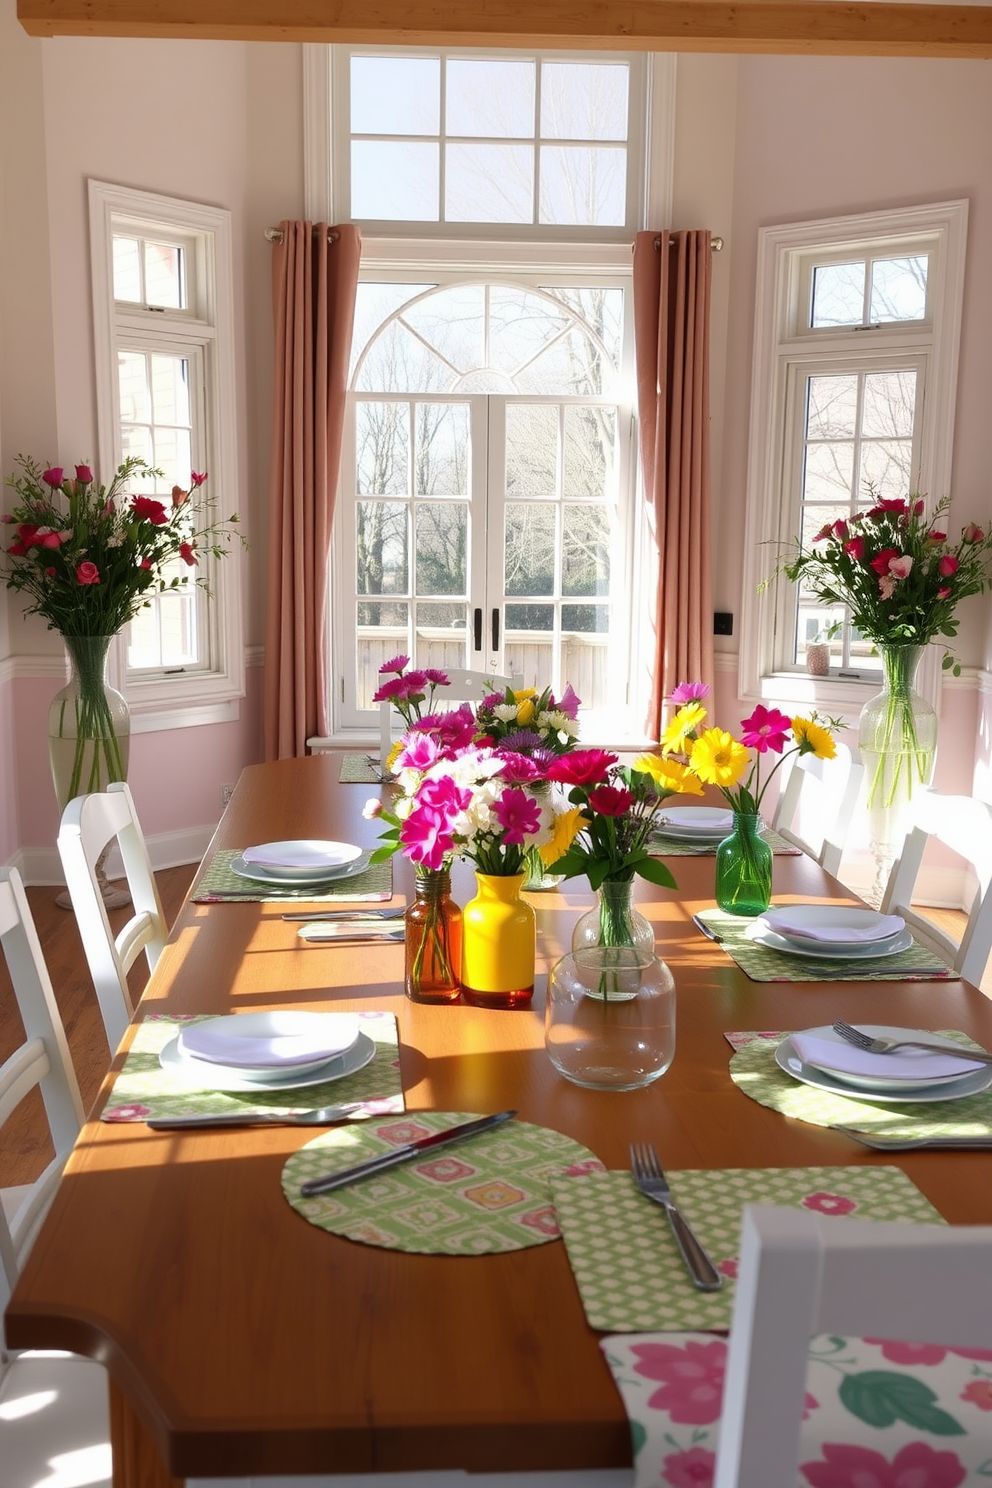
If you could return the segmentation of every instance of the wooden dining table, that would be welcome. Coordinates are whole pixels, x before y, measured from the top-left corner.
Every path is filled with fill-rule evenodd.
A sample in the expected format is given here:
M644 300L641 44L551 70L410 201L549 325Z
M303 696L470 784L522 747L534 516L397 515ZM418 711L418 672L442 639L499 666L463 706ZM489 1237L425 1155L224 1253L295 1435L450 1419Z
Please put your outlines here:
M134 1030L131 1024L5 1314L10 1347L71 1349L106 1364L111 1392L116 1488L160 1488L196 1476L462 1469L484 1472L618 1467L631 1462L628 1420L580 1300L562 1243L486 1256L415 1255L339 1238L303 1221L283 1199L279 1178L286 1158L313 1137L313 1130L285 1127L169 1132L98 1120ZM899 1165L950 1223L992 1223L992 1152L873 1153L837 1131L790 1119L749 1099L730 1081L727 1031L805 1028L845 1018L927 1028L958 1028L992 1047L992 1004L962 980L885 982L754 982L692 924L692 914L713 905L714 857L670 857L678 889L662 891L638 879L634 901L652 923L677 987L677 1052L668 1073L645 1089L620 1093L579 1089L554 1071L543 1046L546 970L569 948L572 923L594 900L584 878L530 897L538 920L538 975L532 1008L512 1011L415 1004L402 994L403 946L305 943L279 902L194 903L195 883L135 1014L219 1014L288 1007L313 1010L386 1010L396 1014L406 1109L486 1113L513 1106L524 1120L575 1137L612 1169L627 1168L631 1141L652 1141L668 1169ZM361 810L378 788L339 783L339 754L250 766L244 772L207 853L285 838L337 838L371 848L379 829ZM773 885L775 903L851 900L852 896L807 856L776 856ZM394 860L394 905L412 894L411 867ZM454 897L465 903L471 874L458 866Z

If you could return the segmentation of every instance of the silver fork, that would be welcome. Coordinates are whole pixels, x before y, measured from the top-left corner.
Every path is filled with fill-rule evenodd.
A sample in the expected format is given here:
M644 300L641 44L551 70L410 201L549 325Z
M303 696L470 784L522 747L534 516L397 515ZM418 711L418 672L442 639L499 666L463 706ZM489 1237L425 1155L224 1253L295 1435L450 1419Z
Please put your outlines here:
M631 1164L635 1184L641 1193L664 1208L675 1239L694 1285L701 1291L714 1291L722 1288L723 1280L671 1197L670 1187L653 1146L649 1143L631 1144Z
M903 1151L937 1149L954 1150L992 1150L992 1136L958 1136L911 1138L886 1137L838 1125L832 1128L865 1146L880 1151Z
M945 1044L936 1044L923 1039L898 1039L886 1037L874 1037L842 1021L836 1021L831 1027L844 1040L862 1051L878 1054L887 1054L903 1048L913 1048L959 1057L983 1064L992 1064L992 1053L963 1046L958 1049L950 1048Z

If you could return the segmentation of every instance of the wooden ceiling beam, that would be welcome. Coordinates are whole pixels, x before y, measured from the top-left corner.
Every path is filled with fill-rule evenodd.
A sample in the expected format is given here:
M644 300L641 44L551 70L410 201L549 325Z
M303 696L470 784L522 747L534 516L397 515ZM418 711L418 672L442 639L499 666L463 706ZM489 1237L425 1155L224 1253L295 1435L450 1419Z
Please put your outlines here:
M32 36L91 36L378 44L524 47L539 46L620 50L965 57L992 57L992 5L901 3L850 3L846 0L473 0L223 0L17 0L18 19Z

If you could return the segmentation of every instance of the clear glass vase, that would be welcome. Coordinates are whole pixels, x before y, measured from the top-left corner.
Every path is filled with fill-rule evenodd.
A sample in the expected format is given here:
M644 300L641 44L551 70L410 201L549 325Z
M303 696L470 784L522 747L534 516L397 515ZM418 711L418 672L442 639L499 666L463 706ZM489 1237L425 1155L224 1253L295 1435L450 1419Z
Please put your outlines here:
M477 894L465 906L463 912L462 991L464 1001L472 1005L506 1009L529 1006L533 996L536 953L536 919L533 908L520 898L525 875L490 875L476 872Z
M860 715L859 747L865 771L865 787L869 824L869 839L876 871L869 902L877 906L882 899L892 863L900 847L908 825L910 803L914 792L931 781L936 753L938 718L932 706L914 690L913 684L924 647L878 645L878 650L883 662L884 689L866 703Z
M412 1001L426 1003L451 1003L459 998L462 945L462 911L451 899L450 873L447 869L433 870L418 867L415 882L415 899L405 913L405 992Z
M77 795L103 791L110 782L127 779L130 729L129 709L124 696L106 682L106 663L113 636L63 636L71 667L70 682L57 694L50 705L48 723L49 749L54 786L60 811Z
M563 876L548 870L538 847L531 847L526 850L525 861L525 875L524 890L528 892L543 892L557 889L563 881ZM541 781L528 786L528 790L541 807L543 813L554 812L553 791L551 782Z
M649 956L654 956L655 942L653 925L632 904L633 879L612 880L606 879L597 892L597 904L576 922L572 936L572 951L599 945L619 947L634 946Z
M771 898L772 868L772 850L761 834L762 823L760 815L735 811L731 835L718 845L716 855L715 899L718 906L726 912L741 916L755 916L768 908Z
M545 1047L553 1067L571 1082L584 1088L620 1091L638 1089L658 1079L669 1068L675 1053L675 983L667 964L633 946L600 946L570 952L557 963L549 977L545 1017Z

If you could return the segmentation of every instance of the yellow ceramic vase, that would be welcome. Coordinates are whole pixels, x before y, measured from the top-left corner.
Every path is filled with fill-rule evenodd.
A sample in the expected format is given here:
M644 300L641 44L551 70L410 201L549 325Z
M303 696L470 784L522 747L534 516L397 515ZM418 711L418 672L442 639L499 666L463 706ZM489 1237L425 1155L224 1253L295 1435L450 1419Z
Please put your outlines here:
M477 894L463 909L462 994L464 1000L474 1005L498 1008L515 1008L528 1005L533 997L536 947L536 920L533 908L519 897L526 875L499 876L477 873Z

